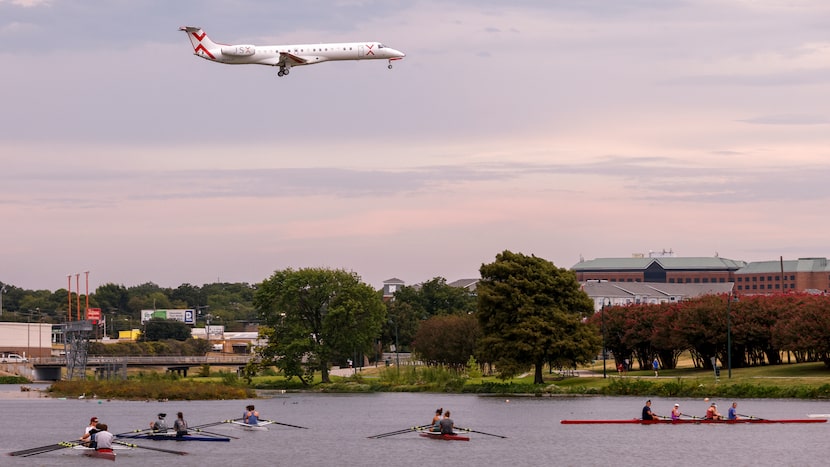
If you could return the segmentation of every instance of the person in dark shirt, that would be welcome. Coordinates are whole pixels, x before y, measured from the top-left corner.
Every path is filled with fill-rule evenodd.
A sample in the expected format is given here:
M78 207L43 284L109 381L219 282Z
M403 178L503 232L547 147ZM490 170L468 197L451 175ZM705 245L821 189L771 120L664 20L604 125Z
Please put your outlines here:
M444 412L444 417L439 423L441 434L447 434L451 435L454 434L454 423L450 416L450 411L448 410Z
M652 404L651 400L647 400L645 405L642 410L642 420L656 420L658 416L653 413L651 409L651 404Z

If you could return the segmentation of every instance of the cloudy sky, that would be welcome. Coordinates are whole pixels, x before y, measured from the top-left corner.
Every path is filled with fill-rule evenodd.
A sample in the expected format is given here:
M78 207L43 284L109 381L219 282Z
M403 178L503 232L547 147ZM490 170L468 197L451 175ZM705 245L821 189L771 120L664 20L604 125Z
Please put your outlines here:
M478 268L504 249L540 256L568 269L580 260L670 249L680 256L714 256L753 261L828 255L830 142L830 3L825 0L486 0L398 1L138 0L132 1L0 0L0 281L24 288L54 290L66 286L66 275L90 271L90 288L109 282L130 286L150 281L166 287L216 282L259 282L280 268L325 267L351 269L376 288L393 276L412 284L440 276L451 280L478 276ZM281 79L273 67L218 65L193 56L182 25L200 26L217 42L267 44L380 41L408 54L389 71L385 61L344 62L297 68Z

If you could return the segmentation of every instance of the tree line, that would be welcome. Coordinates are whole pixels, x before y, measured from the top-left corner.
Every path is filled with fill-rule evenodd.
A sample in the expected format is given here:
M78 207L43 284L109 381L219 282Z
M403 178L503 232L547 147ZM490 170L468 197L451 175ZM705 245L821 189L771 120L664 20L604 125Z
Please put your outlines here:
M663 368L676 368L678 356L687 351L691 352L695 367L713 369L712 358L719 362L721 367L729 365L731 343L731 368L783 363L787 359L802 362L821 361L830 367L830 297L803 293L785 293L773 295L708 295L675 303L653 304L636 304L606 307L588 320L599 330L607 349L613 353L618 364L629 358L643 369L650 368L650 362L656 357Z
M100 308L107 321L107 333L139 327L140 311L146 309L193 309L197 311L197 320L204 324L209 318L212 324L225 325L227 331L242 331L247 324L259 321L252 304L255 286L245 283L216 283L199 286L186 283L174 288L161 287L151 282L129 287L108 282L96 288L88 297L90 308ZM77 303L86 308L87 295L72 292L71 299L67 289L58 289L54 292L46 290L26 290L6 283L6 289L2 296L3 314L0 321L59 323L66 321L70 302L72 307L72 320L77 319ZM85 318L82 310L81 319Z

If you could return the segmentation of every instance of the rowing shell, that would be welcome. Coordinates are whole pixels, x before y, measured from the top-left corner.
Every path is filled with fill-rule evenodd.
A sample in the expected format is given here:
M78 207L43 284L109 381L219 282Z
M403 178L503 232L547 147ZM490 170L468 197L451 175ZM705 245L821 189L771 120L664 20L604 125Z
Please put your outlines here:
M240 421L234 420L229 423L235 426L248 431L267 431L268 429L267 425L273 424L273 421L259 421L256 425L247 423Z
M204 436L197 436L192 434L188 434L180 436L177 436L175 432L170 432L162 433L157 433L127 434L118 436L118 438L141 439L145 439L163 441L161 440L180 441L213 441L226 442L230 441L230 437Z
M560 424L640 424L644 425L659 424L669 424L673 425L678 424L759 424L782 423L823 423L828 421L824 419L813 418L809 419L769 419L747 418L743 418L735 420L718 420L696 419L662 420L643 420L639 419L617 420L561 420Z
M427 432L421 432L418 434L422 437L439 440L456 441L469 441L470 439L468 436L464 436L456 433L454 434L443 434L439 432L425 431Z
M116 460L116 454L115 450L122 450L131 449L130 447L119 445L113 445L112 449L106 450L96 450L96 449L81 445L73 446L73 449L83 451L84 456L95 458L99 458L114 461Z

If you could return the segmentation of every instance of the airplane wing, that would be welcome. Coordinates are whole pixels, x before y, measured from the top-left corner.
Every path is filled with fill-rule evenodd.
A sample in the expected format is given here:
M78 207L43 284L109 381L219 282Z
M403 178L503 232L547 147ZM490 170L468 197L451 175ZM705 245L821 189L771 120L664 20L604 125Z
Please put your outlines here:
M303 65L308 63L308 60L290 53L286 52L280 52L280 59L278 65L282 66L286 66Z

